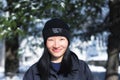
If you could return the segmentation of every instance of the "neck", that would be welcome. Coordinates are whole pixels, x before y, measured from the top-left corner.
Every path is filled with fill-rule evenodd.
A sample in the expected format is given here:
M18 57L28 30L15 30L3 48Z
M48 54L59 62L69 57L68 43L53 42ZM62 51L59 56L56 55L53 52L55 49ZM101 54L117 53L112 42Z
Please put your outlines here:
M60 63L61 62L63 57L58 58L52 57L51 60L51 62L56 63Z

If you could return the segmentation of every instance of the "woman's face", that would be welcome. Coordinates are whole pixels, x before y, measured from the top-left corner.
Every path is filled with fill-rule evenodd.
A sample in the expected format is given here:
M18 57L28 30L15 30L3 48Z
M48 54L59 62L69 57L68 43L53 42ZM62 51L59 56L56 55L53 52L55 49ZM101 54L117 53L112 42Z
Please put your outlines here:
M47 42L46 40L46 45L51 55L51 61L53 62L57 62L55 63L60 62L61 62L61 61L66 50L68 46L68 41L66 37L60 36L51 36L53 37L48 37Z

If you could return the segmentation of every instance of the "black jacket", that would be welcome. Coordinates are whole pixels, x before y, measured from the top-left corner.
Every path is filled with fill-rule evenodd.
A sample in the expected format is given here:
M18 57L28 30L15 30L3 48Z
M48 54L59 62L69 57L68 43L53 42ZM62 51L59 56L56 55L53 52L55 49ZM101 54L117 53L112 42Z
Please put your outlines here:
M83 61L82 60L76 61L76 59L72 58L73 63L72 61L73 65L72 70L72 74L71 72L67 77L65 77L61 74L58 75L52 68L50 71L50 75L51 75L49 80L94 80L93 77L93 76L87 64ZM39 74L38 70L37 69L37 63L35 63L35 64L31 66L25 74L23 80L41 80Z

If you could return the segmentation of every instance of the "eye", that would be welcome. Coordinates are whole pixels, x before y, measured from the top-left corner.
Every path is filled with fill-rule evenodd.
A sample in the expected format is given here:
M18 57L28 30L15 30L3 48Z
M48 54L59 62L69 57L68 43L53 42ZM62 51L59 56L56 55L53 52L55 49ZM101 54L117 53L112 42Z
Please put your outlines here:
M53 39L51 38L46 39L49 41L53 41Z
M62 40L66 40L63 38L59 39Z

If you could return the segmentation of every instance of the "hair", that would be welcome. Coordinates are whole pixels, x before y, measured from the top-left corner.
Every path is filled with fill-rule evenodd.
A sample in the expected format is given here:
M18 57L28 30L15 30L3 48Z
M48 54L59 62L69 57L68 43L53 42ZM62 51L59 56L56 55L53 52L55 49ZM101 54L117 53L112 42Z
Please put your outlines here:
M38 68L41 80L48 80L48 79L50 75L50 62L51 62L50 58L50 54L47 48L45 46L43 54L39 61L37 66ZM59 73L64 75L65 76L66 76L71 72L72 66L71 54L69 53L71 53L68 47L67 49L62 60L61 65L59 72Z

